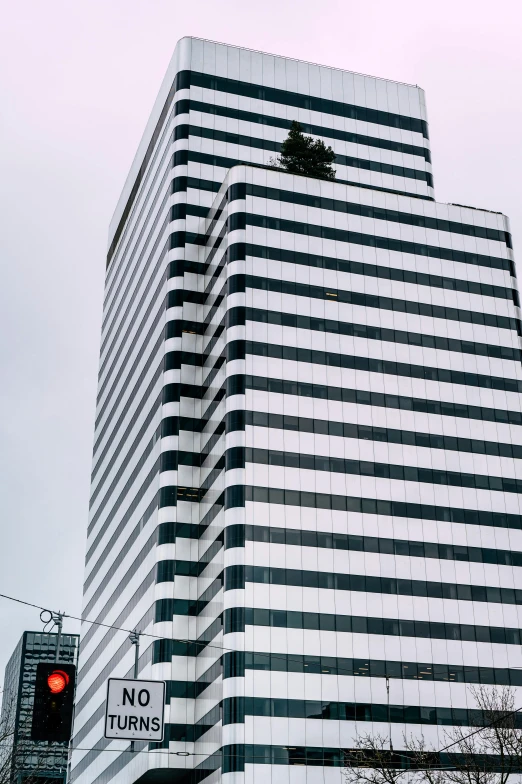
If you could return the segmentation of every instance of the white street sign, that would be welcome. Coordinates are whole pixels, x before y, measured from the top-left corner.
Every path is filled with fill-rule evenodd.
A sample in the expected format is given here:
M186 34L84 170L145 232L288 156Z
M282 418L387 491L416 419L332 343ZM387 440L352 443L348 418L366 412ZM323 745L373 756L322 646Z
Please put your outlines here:
M108 681L104 738L113 739L159 741L163 739L164 727L165 681L153 681L110 678Z

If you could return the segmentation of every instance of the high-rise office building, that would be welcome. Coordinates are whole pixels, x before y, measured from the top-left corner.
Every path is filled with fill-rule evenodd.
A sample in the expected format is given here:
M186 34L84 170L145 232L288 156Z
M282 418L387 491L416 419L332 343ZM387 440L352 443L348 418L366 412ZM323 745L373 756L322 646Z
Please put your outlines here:
M470 722L470 684L522 684L521 618L522 513L519 504L522 440L520 312L508 219L500 213L434 202L425 97L421 88L187 37L179 42L127 180L110 228L86 565L84 617L115 627L84 624L77 695L72 781L82 784L218 781L340 782L343 753L363 731L389 735L400 750L404 732L422 733L429 743L443 743L445 729ZM140 676L168 681L165 742L149 746L102 739L107 677L132 675L134 650L120 628L141 630ZM336 181L293 175L266 165L277 154L293 120L335 149Z
M39 662L55 662L58 634L32 631L25 631L9 660L5 670L2 697L0 765L1 780L13 784L22 784L26 781L42 780L42 784L65 784L68 761L68 744L59 743L37 742L31 740L31 731L37 666ZM74 634L61 634L58 661L76 665L78 657L79 636Z

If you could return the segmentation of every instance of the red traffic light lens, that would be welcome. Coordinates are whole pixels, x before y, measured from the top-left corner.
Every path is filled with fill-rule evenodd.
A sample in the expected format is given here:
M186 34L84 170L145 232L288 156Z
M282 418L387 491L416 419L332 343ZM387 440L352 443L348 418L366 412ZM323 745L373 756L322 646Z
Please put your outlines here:
M69 676L64 671L60 670L55 670L48 676L47 681L50 690L53 694L57 694L61 692L65 689L69 682Z

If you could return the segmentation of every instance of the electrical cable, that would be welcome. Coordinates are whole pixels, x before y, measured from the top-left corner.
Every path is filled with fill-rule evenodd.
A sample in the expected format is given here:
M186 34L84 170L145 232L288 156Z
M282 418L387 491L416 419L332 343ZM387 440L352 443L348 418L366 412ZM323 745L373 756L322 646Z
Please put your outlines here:
M185 757L194 757L199 756L207 759L217 753L221 754L222 748L218 749L212 754L198 753L194 752L176 751L156 749L144 749L133 751L130 749L123 749L92 747L68 746L67 749L73 751L89 751L107 752L121 754L139 754L143 753L152 754L158 754ZM454 766L440 766L438 767L430 767L430 770L455 770ZM249 760L266 760L266 755L248 755ZM298 760L302 763L303 757L299 756L292 756L291 753L288 757L289 760ZM60 747L47 747L51 754L61 750ZM234 755L236 757L247 756L244 752L236 751ZM0 747L12 748L13 744L0 743ZM333 750L344 753L345 749L338 747ZM414 770L419 770L422 768L417 768ZM21 744L23 749L23 740ZM398 756L404 756L399 754Z
M168 639L174 642L214 649L225 652L237 653L238 649L224 646L209 642L207 643L189 639L169 637ZM65 613L59 613L64 617L108 629L112 629L124 632L130 636L135 630L122 627L72 615ZM57 612L42 606L1 593L0 597L9 600L32 607L36 609L53 613ZM301 659L293 658L291 654L282 654L266 652L266 655L273 658L291 662L301 663ZM166 636L156 635L150 632L139 632L140 636L148 637L153 639L164 640ZM337 669L336 674L344 673L350 676L354 675L354 672L342 667ZM378 677L390 677L388 676L375 676ZM522 668L509 668L512 669L522 669Z
M50 752L50 754L64 750L79 751L95 751L104 752L104 751L121 754L126 753L130 753L135 754L144 752L149 753L155 753L175 755L183 757L194 756L201 756L208 757L209 755L203 753L187 752L183 751L179 752L167 750L142 749L137 751L133 751L129 749L122 749L95 747L85 747L68 745L64 746L37 747ZM34 742L29 739L23 739L18 743L23 748L25 743L32 745ZM0 743L0 747L12 748L14 744Z
M435 753L439 754L445 751L458 743L460 743L470 737L489 728L494 726L501 721L503 721L510 716L514 715L522 711L522 706L518 708L508 712L486 724L474 730L468 734L460 738L435 752Z
M507 713L462 737L442 748L437 751L429 752L435 754L440 754L453 746L494 725L510 716L522 711L522 705L521 707ZM129 634L135 631L120 627L64 613L60 613L64 616L75 620L125 632ZM230 648L213 644L178 638L169 638L176 642L199 645L227 652L237 652L237 649ZM56 612L42 606L1 593L0 597L12 601L41 610L45 610L49 612ZM165 639L164 637L146 632L140 632L140 635L158 639ZM288 660L287 655L269 653L268 655ZM78 750L95 750L104 751L108 749L84 749L80 747L72 747ZM393 752L399 756L407 756L397 752ZM110 750L125 753L125 750ZM168 753L178 754L180 753L168 751ZM190 754L182 751L181 755ZM153 750L149 753L158 753Z
M196 640L168 637L169 640L189 645L194 645L226 652L239 652L234 648L230 648L212 643L200 642ZM67 617L71 619L90 624L131 634L134 630L129 629L101 622L64 613L62 613L63 617ZM0 593L0 598L11 600L40 610L44 610L48 612L55 612L35 604ZM287 661L301 662L300 660L291 658L291 655L286 654L266 653L271 657ZM140 636L163 640L165 637L160 635L156 635L150 632L139 632ZM347 674L352 675L354 673L345 668L339 668L341 670L345 669Z

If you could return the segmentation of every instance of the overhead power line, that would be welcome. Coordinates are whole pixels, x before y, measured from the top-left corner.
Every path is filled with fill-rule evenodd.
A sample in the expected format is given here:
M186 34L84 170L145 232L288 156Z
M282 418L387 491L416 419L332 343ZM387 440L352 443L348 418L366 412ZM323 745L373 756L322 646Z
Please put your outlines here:
M472 731L466 735L438 750L428 752L431 754L440 754L461 742L495 725L509 717L522 711L522 706L512 711L511 711ZM134 630L127 629L110 624L105 623L64 613L60 613L65 617L103 627L131 634ZM168 638L173 641L188 644L194 644L213 648L227 652L238 652L237 649L227 647L214 644L179 638ZM56 612L45 607L8 595L0 593L1 598L32 607L41 611ZM72 747L78 750L89 751L94 750L104 751L108 750L126 754L127 750L106 749L96 748L89 749L78 747ZM164 637L148 632L140 632L141 635L156 639L165 639ZM288 655L274 654L271 653L268 655L287 660L291 660ZM180 752L168 752L166 753L184 756L190 753ZM402 756L406 758L406 755L395 752L398 756ZM150 753L157 753L159 752L151 749ZM344 752L344 748L338 750ZM200 755L208 757L212 755ZM132 753L129 749L127 753Z

